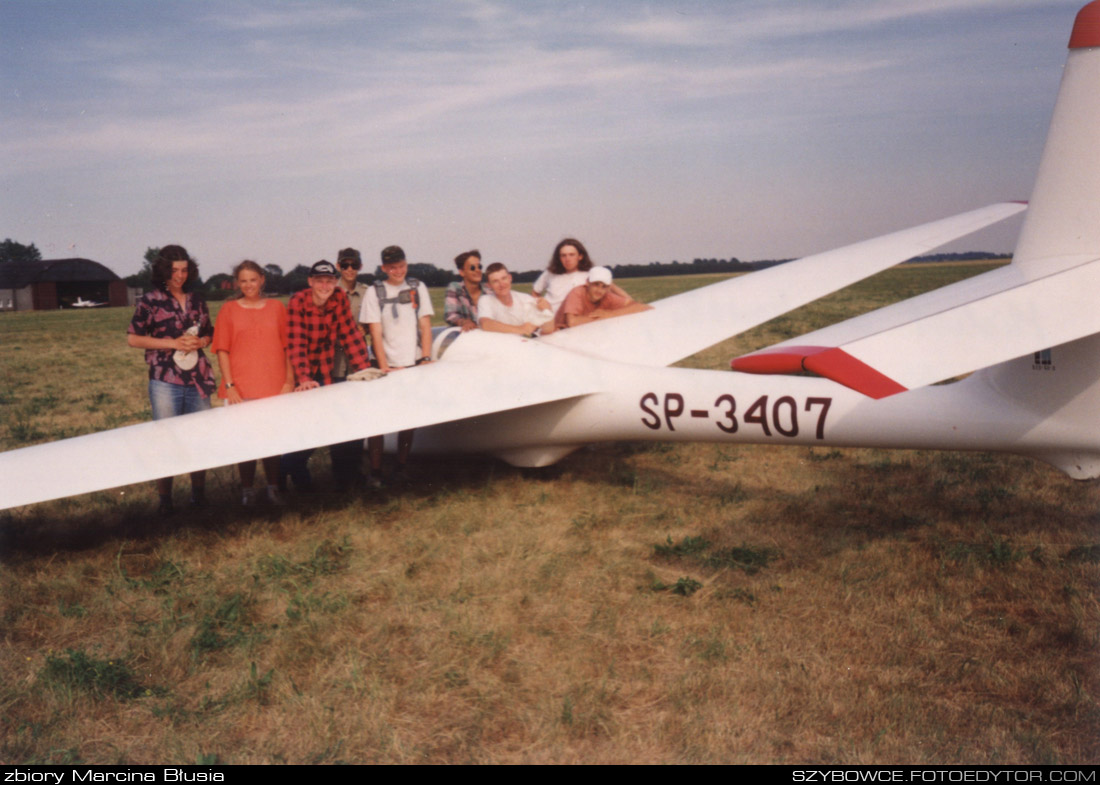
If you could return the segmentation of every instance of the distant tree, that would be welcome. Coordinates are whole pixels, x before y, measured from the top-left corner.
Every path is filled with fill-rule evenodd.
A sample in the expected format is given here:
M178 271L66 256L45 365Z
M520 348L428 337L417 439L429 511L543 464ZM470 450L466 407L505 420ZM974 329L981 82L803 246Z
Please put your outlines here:
M126 277L125 280L128 286L140 288L144 291L149 291L152 287L151 277L152 273L152 263L156 258L160 251L160 247L147 247L144 257L143 266L139 272Z
M429 287L442 287L455 280L455 276L449 271L442 270L430 264L422 263L409 263L407 277L416 279ZM380 264L374 271L374 280L386 280L387 277Z
M11 262L27 262L40 261L42 257L40 252L33 243L28 246L14 241L9 238L0 243L0 264Z
M206 288L209 290L219 290L223 287L223 283L227 281L232 282L233 280L233 276L226 273L216 273L206 280Z
M283 286L285 287L282 291L286 293L294 293L308 287L308 279L310 268L304 265L298 265L283 278Z
M446 271L432 265L424 263L413 263L409 265L408 276L419 280L429 287L446 287L455 277L452 271Z
M284 273L282 267L276 264L268 264L263 266L265 277L264 290L270 293L282 293L286 291L286 286Z

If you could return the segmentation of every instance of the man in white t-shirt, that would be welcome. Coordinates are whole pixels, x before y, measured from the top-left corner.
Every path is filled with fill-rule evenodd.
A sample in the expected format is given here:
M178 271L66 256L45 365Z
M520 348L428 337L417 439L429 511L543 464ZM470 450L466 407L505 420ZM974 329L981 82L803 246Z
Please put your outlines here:
M390 373L430 362L431 342L431 318L434 313L427 288L422 282L407 278L408 266L404 251L399 246L389 246L381 252L382 270L387 279L374 283L365 294L359 321L367 324L377 365L382 372ZM414 429L398 433L397 464L392 475L395 482L407 482L406 466L413 439ZM379 486L382 463L383 436L374 436L367 439L372 472L371 485Z
M485 273L491 293L482 297L478 304L479 325L483 330L532 336L537 332L545 335L554 332L554 318L552 310L539 310L539 301L531 295L511 290L512 276L501 262L490 264Z

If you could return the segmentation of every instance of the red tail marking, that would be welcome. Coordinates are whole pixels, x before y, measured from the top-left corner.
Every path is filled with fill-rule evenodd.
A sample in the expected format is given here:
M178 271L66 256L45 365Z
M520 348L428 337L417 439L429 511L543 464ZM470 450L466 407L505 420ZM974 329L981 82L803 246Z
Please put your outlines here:
M789 374L808 371L832 380L875 399L881 399L907 390L907 388L839 348L808 346L788 346L775 348L736 358L731 361L731 368L736 371L759 374Z
M1100 1L1095 0L1079 10L1071 35L1068 48L1073 49L1086 48L1100 46Z

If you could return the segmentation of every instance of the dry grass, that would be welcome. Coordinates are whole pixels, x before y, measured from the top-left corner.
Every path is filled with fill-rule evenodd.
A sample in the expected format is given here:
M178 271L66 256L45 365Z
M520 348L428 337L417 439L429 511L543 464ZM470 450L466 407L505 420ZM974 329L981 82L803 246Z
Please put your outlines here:
M545 473L520 472L489 460L420 462L423 480L403 493L329 495L246 516L232 506L232 470L215 472L212 510L179 517L168 531L151 524L152 490L92 495L4 514L0 588L0 760L7 762L583 762L1096 763L1100 754L1098 489L1023 459L989 455L706 445L619 445L584 449ZM104 427L110 418L145 418L139 353L118 347L128 314L71 312L0 318L4 446ZM928 276L963 275L981 268L901 268L693 359L689 364L721 368L734 345L754 346L879 301L892 291L927 288ZM42 371L43 357L66 369L93 344L79 390ZM665 279L630 286L662 293L676 283ZM70 338L89 323L87 345Z

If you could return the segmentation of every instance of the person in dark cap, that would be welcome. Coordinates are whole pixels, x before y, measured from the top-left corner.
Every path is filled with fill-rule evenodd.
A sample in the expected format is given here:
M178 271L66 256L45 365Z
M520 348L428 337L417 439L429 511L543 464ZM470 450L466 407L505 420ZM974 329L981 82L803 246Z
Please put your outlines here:
M396 245L386 247L381 253L382 270L386 277L370 287L364 299L360 321L368 325L372 346L379 369L388 373L430 362L431 346L431 318L434 313L426 286L416 279L407 277L408 266L404 250ZM406 468L414 433L413 429L399 432L397 456L393 477L394 482L404 482L408 480ZM383 436L374 436L368 440L373 485L379 484L382 462Z
M363 448L363 439L333 445L329 447L332 464L333 479L339 489L346 489L363 481L361 467ZM360 252L356 249L349 247L338 252L337 261L340 276L338 286L348 297L353 318L358 319L361 310L363 298L369 288L358 280L358 275L362 268L362 260ZM334 384L346 380L349 366L346 351L342 342L336 346L332 377ZM357 322L357 326L362 336L366 339L366 325Z
M339 285L348 297L351 313L354 319L358 319L362 306L362 301L368 289L366 285L358 281L358 276L362 268L362 259L359 251L349 247L340 251L338 255ZM344 379L348 374L347 354L342 343L336 348L333 372L333 379ZM356 323L365 340L367 336L366 324Z
M333 383L336 344L344 346L349 367L355 372L369 367L368 350L362 334L352 315L347 294L337 283L339 277L336 267L326 259L312 264L308 279L309 287L292 296L288 304L288 354L295 377L297 393ZM294 480L295 487L301 490L312 490L312 484L307 463L312 449L283 455L282 470Z

